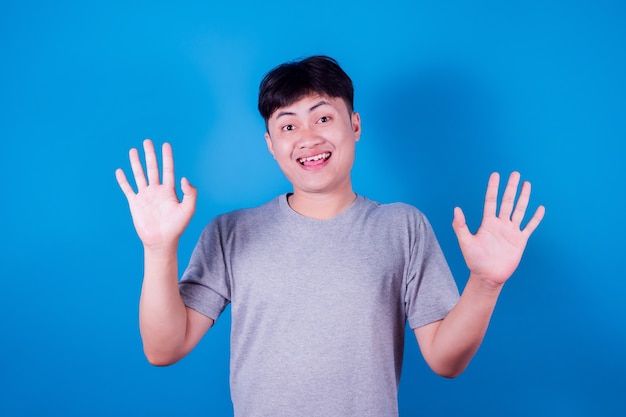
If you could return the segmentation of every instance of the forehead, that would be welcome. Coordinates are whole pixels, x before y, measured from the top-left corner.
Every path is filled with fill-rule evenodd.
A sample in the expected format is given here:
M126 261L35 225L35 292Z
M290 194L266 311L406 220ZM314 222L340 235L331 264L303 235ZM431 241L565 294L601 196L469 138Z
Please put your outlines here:
M303 96L302 97L287 105L280 107L274 111L270 117L270 119L277 119L289 115L293 116L304 115L313 112L318 109L325 109L332 108L338 111L344 109L348 110L343 100L344 99L331 97L314 93Z

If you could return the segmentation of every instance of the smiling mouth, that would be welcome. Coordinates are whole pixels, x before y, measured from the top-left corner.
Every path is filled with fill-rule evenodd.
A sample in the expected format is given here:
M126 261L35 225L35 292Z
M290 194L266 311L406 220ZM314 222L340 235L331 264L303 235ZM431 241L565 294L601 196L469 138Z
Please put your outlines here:
M332 153L328 152L324 152L326 153L320 153L320 154L304 158L299 158L298 161L302 166L313 165L315 165L323 162L329 159Z

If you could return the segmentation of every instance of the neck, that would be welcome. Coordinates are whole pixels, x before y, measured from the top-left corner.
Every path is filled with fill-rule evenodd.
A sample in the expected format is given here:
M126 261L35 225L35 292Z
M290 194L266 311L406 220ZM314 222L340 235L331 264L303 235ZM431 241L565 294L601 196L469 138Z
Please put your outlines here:
M291 208L298 213L304 216L320 220L324 220L332 218L336 216L351 206L356 199L356 194L350 189L338 195L320 194L310 194L296 191L288 197L288 202Z

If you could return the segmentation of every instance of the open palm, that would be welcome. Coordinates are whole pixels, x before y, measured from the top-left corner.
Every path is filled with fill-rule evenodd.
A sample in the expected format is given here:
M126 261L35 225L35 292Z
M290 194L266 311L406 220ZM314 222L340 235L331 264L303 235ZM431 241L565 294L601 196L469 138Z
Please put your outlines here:
M116 170L116 177L119 185L128 201L135 228L142 242L146 246L168 245L177 242L192 217L195 210L196 190L184 177L181 181L181 185L184 196L181 202L176 195L172 149L168 143L163 144L162 150L163 168L163 178L161 183L153 142L145 139L144 145L147 179L136 149L131 149L129 153L132 170L137 188L135 192L121 169Z
M463 212L459 207L455 208L453 226L455 232L466 263L472 274L496 284L502 284L511 276L518 266L529 238L541 221L545 213L545 207L539 206L525 227L520 228L529 202L531 187L529 182L523 183L517 203L515 201L520 178L520 173L513 172L510 176L503 195L500 210L497 214L497 200L500 177L498 173L493 173L490 177L485 198L483 217L482 222L477 232L473 235L468 229Z

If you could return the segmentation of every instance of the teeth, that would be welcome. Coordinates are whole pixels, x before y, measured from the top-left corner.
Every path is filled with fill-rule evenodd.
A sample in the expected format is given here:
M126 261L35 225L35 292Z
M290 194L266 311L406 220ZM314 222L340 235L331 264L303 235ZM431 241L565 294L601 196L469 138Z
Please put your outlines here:
M316 161L323 159L326 159L330 157L330 153L324 153L305 158L300 158L299 161L302 165L303 164L307 162Z

